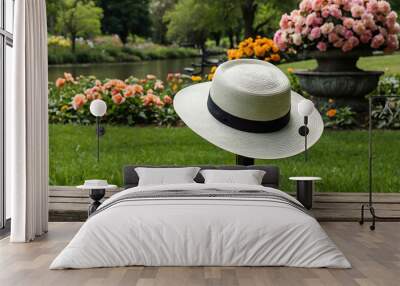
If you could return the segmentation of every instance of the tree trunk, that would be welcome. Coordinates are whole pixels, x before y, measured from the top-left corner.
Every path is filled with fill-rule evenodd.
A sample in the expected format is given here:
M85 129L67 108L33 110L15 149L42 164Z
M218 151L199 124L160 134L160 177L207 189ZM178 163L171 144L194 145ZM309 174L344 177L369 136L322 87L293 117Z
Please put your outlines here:
M221 36L218 32L216 35L215 33L214 39L216 43L216 46L219 47L220 46Z
M227 33L229 40L230 49L233 49L235 44L234 41L234 35L232 30L230 28Z
M256 13L258 6L256 2L255 4L255 0L246 0L242 3L241 8L244 25L244 34L245 38L257 36L256 35L253 27Z
M237 47L240 43L241 41L241 34L239 30L237 30L235 34L235 39Z
M125 33L122 33L118 34L118 35L120 39L124 46L127 42L128 35Z
M73 54L75 54L76 48L76 34L72 33L70 37L71 43L71 50Z

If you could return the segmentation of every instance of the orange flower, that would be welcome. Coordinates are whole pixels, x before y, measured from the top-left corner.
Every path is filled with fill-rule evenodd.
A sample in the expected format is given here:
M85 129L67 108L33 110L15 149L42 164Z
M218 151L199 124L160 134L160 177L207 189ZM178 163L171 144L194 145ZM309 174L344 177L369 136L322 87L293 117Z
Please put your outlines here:
M114 79L109 81L103 85L104 89L109 89L114 88L120 91L126 87L126 85L122 80L118 80Z
M278 53L279 52L279 48L274 42L272 46L272 50L274 53Z
M272 54L271 57L271 61L277 62L280 61L281 58L279 54Z
M124 91L124 95L126 98L131 97L134 95L134 92L131 88L130 90L128 86Z
M246 46L248 47L244 47L243 50L244 54L249 57L253 56L254 55L254 51L252 47L253 46Z
M173 101L171 97L167 95L168 96L164 96L163 98L163 102L167 105L172 104Z
M335 117L337 113L337 110L335 109L331 109L327 111L326 114L329 118Z
M126 99L119 93L112 96L112 98L113 102L117 105L119 105L123 103Z
M76 94L73 99L72 101L72 105L75 110L76 110L83 106L87 101L86 97L84 96L86 95L80 94Z
M174 74L172 73L168 73L167 76L167 81L172 81L174 77Z
M114 95L121 93L120 92L120 90L116 88L115 88L111 90L111 94Z
M150 93L147 94L147 95L143 97L143 105L145 106L149 106L153 105L153 104L156 100L156 96L154 94Z
M85 95L88 100L90 101L92 100L101 98L101 94L102 90L100 86L95 86L91 88L90 88L85 91Z
M87 100L91 101L95 99L95 95L93 94L92 89L87 89L85 92L85 93Z
M164 106L164 102L159 98L161 97L155 96L155 104L160 107Z
M255 56L260 58L264 57L266 50L267 49L263 46L255 46L254 49Z
M157 90L162 90L164 89L164 85L162 81L158 80L157 80L154 85L154 89Z
M191 79L192 81L197 82L202 80L202 77L200 76L192 76Z
M64 76L65 80L68 82L76 83L75 82L75 81L71 73L66 73L65 71Z
M229 60L240 59L243 55L243 51L240 49L229 49L227 52L228 58Z
M138 94L142 94L143 92L143 87L141 85L135 84L133 85L129 85L125 88L124 92L124 96L126 97L130 97L134 96Z
M295 70L291 67L287 68L287 70L288 73L293 73L294 71Z
M55 83L56 87L59 88L63 87L65 84L66 80L63 78L58 78Z

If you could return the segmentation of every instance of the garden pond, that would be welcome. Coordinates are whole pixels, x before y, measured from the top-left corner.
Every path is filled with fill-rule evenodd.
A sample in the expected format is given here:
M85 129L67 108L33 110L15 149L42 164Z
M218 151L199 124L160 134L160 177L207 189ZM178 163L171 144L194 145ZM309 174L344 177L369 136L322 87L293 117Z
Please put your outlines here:
M110 78L125 79L131 76L139 78L145 78L147 74L152 74L161 79L165 79L168 73L182 73L185 67L191 67L191 64L199 62L201 58L188 58L184 59L176 59L158 60L144 61L125 63L80 64L62 65L49 65L49 81L55 81L58 77L62 77L65 72L71 73L74 76L84 75L85 76L93 75L100 79Z

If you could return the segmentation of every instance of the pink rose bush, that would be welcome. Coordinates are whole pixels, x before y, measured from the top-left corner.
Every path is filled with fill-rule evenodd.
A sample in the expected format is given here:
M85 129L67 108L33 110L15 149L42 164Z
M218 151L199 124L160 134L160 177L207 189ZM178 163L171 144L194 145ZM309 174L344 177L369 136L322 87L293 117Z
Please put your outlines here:
M324 52L330 49L340 49L344 52L349 52L355 49L383 50L386 52L391 52L399 48L399 42L398 35L400 32L400 26L397 20L397 13L391 10L390 4L384 0L302 0L299 5L299 9L293 11L289 14L284 14L281 19L280 24L280 29L275 33L274 40L278 47L283 51L290 53L296 53L303 50L310 50L314 49Z
M99 80L92 76L81 76L74 78L71 74L67 73L62 77L58 78L54 83L49 83L49 123L92 123L96 119L90 114L89 107L91 102L96 99L101 99L105 101L108 107L107 112L102 120L107 123L114 124L125 124L129 125L140 124L148 124L169 125L176 124L179 119L173 108L173 97L179 90L188 85L194 83L190 77L177 73L169 73L165 81L160 79L153 75L148 75L143 79L139 79L131 77L125 80L114 79L106 80Z

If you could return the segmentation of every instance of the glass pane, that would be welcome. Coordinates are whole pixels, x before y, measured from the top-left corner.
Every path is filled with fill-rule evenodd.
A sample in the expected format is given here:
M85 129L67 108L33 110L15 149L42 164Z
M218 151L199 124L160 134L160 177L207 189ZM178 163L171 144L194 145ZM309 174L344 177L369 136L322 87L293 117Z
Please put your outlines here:
M11 94L12 88L11 84L12 80L13 58L12 48L8 46L6 46L5 57L5 65L6 63L5 72L5 92L4 97L5 99L10 98ZM6 219L10 218L11 216L11 208L10 210L11 203L11 199L10 188L6 188L5 198L6 204L5 203L6 209Z
M5 0L5 30L11 33L13 33L13 29L14 11L14 0Z
M2 11L3 13L2 8L3 8L2 1L4 0L0 0L0 29L4 27L2 27L3 14Z

